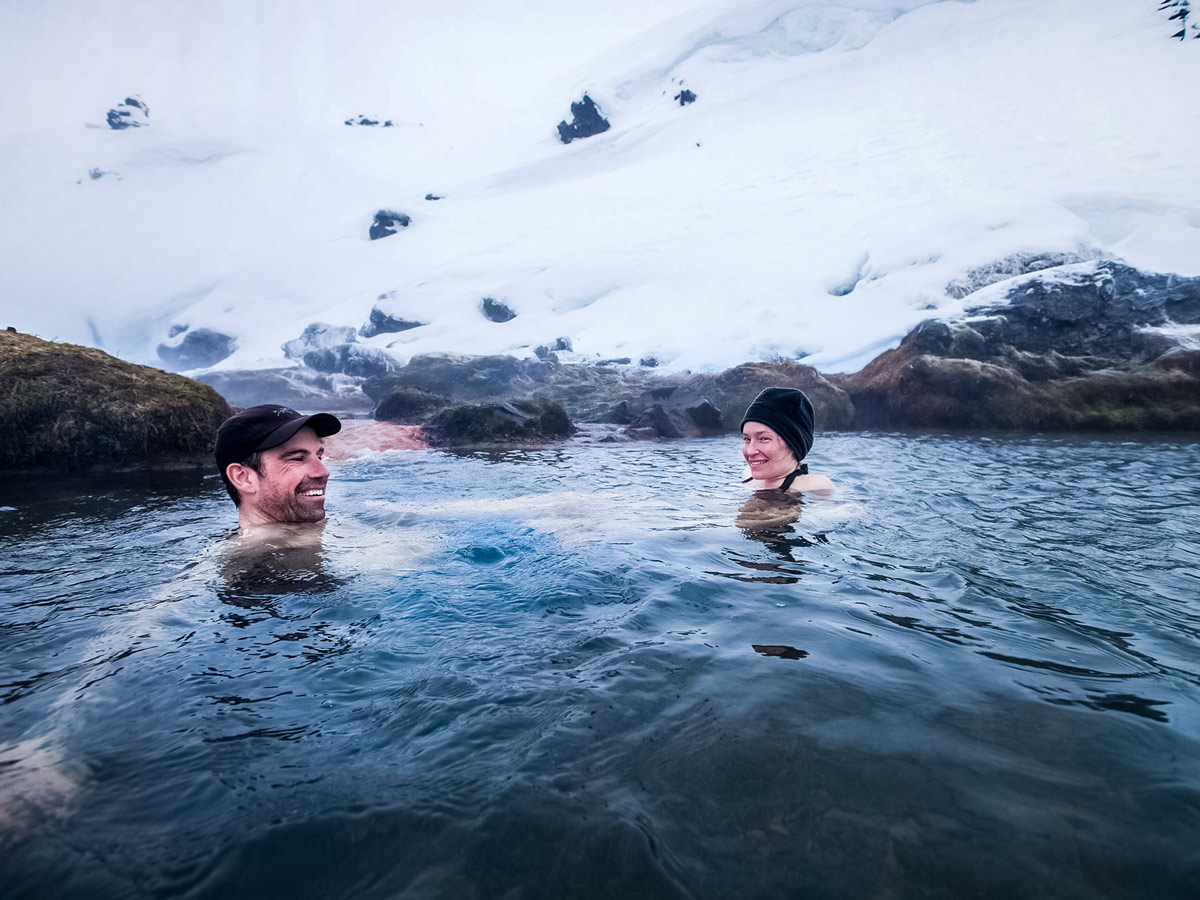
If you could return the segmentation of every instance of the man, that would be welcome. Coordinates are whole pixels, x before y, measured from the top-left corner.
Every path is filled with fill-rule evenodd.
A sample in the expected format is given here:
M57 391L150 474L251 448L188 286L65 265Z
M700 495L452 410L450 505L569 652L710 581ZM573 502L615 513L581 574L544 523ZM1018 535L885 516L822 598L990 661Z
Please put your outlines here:
M276 405L261 405L244 410L226 420L217 432L215 455L222 479L239 512L239 526L243 532L274 523L316 523L325 519L324 502L328 472L323 461L325 449L321 439L341 431L341 423L335 416L325 413L305 416L289 408Z

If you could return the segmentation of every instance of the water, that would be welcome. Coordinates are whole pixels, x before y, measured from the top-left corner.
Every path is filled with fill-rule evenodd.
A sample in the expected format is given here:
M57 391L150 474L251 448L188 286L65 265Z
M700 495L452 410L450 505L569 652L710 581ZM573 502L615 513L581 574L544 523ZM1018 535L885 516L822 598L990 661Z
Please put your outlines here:
M249 552L232 539L233 510L216 480L192 476L9 485L0 500L0 880L5 898L654 898L768 896L807 898L1195 898L1200 879L1200 459L1188 442L829 434L819 438L814 463L842 486L835 499L743 509L737 439L454 456L430 451L387 454L335 466L322 545Z

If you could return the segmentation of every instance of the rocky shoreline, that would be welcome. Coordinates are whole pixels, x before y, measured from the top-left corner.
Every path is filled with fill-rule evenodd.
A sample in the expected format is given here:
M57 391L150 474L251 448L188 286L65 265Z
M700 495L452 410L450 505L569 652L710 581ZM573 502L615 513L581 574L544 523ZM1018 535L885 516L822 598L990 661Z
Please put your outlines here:
M200 381L118 361L99 350L52 343L10 331L0 333L0 423L8 437L0 449L0 468L72 470L137 465L169 465L206 460L217 424L236 406L278 402L420 427L419 437L432 446L451 447L556 441L576 433L578 425L601 426L602 441L651 440L734 433L746 406L763 387L798 387L810 395L820 430L887 429L1200 432L1200 279L1142 272L1116 261L1029 257L1014 268L993 267L962 286L963 309L954 317L927 320L856 374L826 374L796 362L747 363L716 374L661 374L654 368L613 361L603 364L562 363L552 351L531 359L501 356L424 355L371 376L297 369L201 374Z
M1113 260L1070 261L1036 256L1023 262L1033 270L1011 275L1002 268L975 274L985 285L966 291L960 316L922 321L895 349L886 351L856 374L825 374L795 362L747 363L718 374L655 375L653 369L560 363L554 358L419 356L400 369L363 381L378 419L409 423L429 422L452 407L465 430L435 428L436 445L485 440L484 420L497 417L497 406L518 402L559 404L572 422L621 425L613 439L658 439L713 435L737 431L743 411L761 388L774 385L801 388L811 397L821 430L928 428L952 430L1121 431L1200 431L1200 279L1142 272ZM539 437L552 440L559 432L546 432Z

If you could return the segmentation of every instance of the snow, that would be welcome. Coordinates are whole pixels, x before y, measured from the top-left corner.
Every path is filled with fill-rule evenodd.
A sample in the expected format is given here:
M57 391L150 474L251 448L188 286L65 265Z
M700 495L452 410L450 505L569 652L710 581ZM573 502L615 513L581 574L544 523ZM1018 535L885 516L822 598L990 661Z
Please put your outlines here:
M664 371L709 371L757 359L798 359L825 371L855 371L925 318L964 308L945 288L968 270L1018 252L1084 251L1155 271L1200 275L1200 181L1193 158L1200 122L1179 87L1199 81L1200 43L1174 41L1154 0L839 0L607 1L537 0L499 4L387 0L158 3L147 0L6 0L0 14L0 311L7 326L154 364L174 325L215 329L238 339L222 369L289 366L282 347L315 321L358 328L382 294L387 312L428 325L360 340L404 360L428 352L528 354L569 337L575 360L656 357ZM563 146L555 128L586 90L613 124L608 132ZM149 127L112 131L105 112L136 93L150 106ZM383 208L411 215L411 226L375 242L366 238L374 213ZM490 323L478 310L483 296L506 302L519 315L508 323ZM361 113L396 123L391 128L343 125ZM684 86L698 95L686 108L671 99Z

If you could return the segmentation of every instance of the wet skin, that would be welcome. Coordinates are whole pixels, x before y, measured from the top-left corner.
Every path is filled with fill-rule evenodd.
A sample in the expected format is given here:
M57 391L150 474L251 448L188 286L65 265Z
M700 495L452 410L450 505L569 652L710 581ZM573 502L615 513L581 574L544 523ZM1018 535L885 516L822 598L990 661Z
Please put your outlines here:
M285 444L262 452L261 474L243 466L246 486L234 480L242 496L238 523L244 528L261 526L274 523L317 523L325 518L325 490L329 473L323 462L325 451L324 444L311 427L306 426Z
M798 467L798 463L794 454L780 436L772 429L764 424L756 422L747 422L743 428L743 455L749 468L750 474L755 481L763 482L763 489L777 488L781 485L784 478Z

